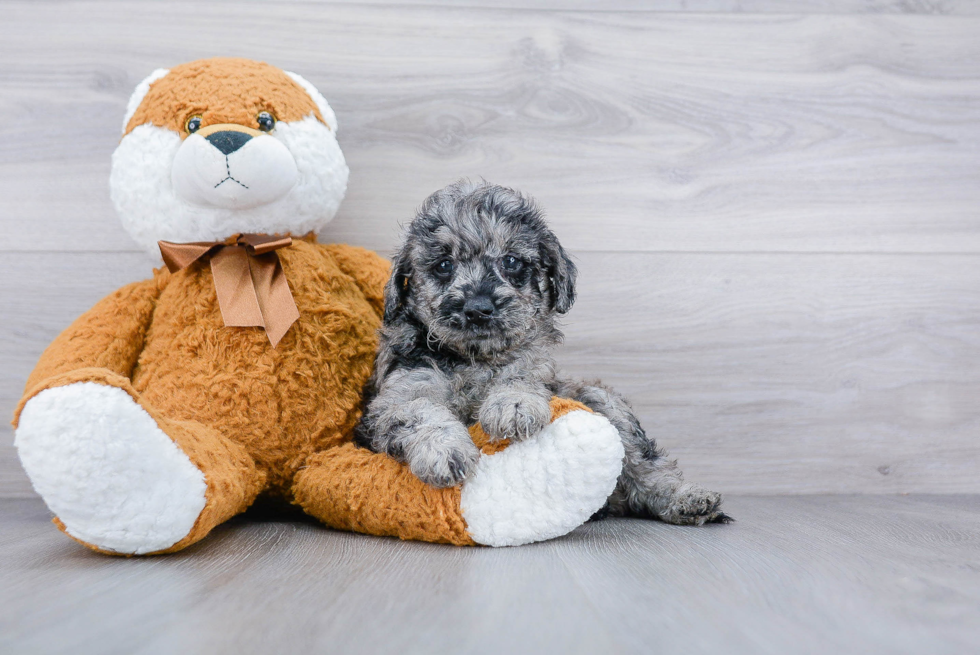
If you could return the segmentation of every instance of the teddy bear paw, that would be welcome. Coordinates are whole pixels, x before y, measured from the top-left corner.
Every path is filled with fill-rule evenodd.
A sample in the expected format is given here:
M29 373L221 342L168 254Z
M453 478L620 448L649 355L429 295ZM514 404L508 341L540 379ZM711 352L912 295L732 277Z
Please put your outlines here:
M619 434L607 419L583 410L576 410L562 416L549 424L535 436L519 442L496 454L482 456L461 491L461 507L470 536L478 543L493 546L513 546L549 539L566 534L583 523L604 506L615 487L622 468L624 451Z
M188 535L205 505L206 482L201 472L128 392L89 381L43 390L25 405L15 435L15 445L32 484L72 537L103 550L127 554L144 554L166 549Z

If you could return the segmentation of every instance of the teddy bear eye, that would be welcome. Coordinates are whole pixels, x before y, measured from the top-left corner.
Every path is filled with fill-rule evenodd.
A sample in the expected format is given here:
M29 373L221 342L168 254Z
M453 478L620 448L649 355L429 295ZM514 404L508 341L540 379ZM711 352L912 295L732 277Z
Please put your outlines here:
M260 130L266 132L271 132L274 128L277 122L274 115L267 111L262 111L257 116L257 122Z
M202 116L196 115L191 117L186 121L185 126L185 130L190 134L192 134L200 129L202 122Z

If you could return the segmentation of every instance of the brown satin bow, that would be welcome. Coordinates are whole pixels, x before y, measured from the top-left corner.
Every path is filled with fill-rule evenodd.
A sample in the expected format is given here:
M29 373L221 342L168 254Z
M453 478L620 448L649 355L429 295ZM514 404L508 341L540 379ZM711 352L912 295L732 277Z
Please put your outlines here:
M210 263L222 317L226 326L259 326L265 329L274 349L290 327L300 316L291 293L276 250L292 244L292 238L261 234L239 234L223 242L174 243L165 241L157 242L163 259L171 274L175 273L211 253Z

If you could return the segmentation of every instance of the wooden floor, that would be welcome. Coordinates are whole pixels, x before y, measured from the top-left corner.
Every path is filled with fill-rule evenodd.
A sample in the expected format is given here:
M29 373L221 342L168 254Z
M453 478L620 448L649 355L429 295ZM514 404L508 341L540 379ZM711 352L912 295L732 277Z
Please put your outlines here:
M774 653L855 653L965 654L980 652L980 496L921 496L732 497L728 503L737 523L698 529L637 520L610 520L586 525L567 537L547 543L508 549L456 548L334 532L307 521L271 522L255 516L226 524L204 542L177 555L140 559L113 558L91 553L57 532L38 499L0 500L0 604L2 611L1 653L586 653Z

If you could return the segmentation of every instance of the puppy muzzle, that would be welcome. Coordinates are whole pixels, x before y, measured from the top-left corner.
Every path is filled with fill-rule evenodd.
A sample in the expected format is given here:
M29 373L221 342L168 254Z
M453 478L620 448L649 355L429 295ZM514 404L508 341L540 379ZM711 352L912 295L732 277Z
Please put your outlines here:
M463 311L467 324L479 327L487 327L493 319L496 309L492 300L486 296L476 296L466 300L463 307Z

